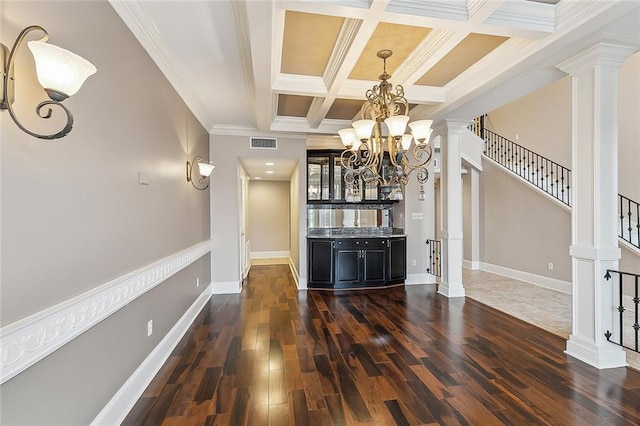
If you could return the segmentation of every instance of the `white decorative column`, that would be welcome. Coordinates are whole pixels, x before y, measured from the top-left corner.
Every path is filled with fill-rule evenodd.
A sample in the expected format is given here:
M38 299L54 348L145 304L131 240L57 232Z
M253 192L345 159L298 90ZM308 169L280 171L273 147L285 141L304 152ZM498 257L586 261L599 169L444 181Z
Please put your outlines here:
M572 333L567 343L566 353L597 368L612 368L626 365L625 353L621 347L608 342L604 335L607 330L614 330L614 317L617 313L612 284L603 279L607 269L617 269L620 252L616 230L618 181L618 71L624 60L637 50L630 47L600 42L557 66L572 76L572 244L570 248L572 259L573 315Z
M465 292L462 279L463 253L463 192L461 174L461 143L462 133L468 125L468 121L445 120L434 127L434 132L442 136L441 149L441 189L442 211L442 251L441 255L442 263L441 271L442 275L438 293L448 297L465 297Z

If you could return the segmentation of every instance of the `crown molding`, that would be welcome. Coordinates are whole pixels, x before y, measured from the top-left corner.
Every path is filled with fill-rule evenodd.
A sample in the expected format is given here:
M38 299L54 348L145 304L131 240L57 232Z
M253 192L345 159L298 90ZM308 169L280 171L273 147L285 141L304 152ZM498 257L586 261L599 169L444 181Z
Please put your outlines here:
M386 9L387 12L392 12L427 17L437 18L451 20L466 21L468 18L467 0L428 1L420 0L391 0Z
M504 26L536 31L551 33L555 31L555 16L556 12L555 5L543 3L521 0L511 0L504 3L483 22L488 25Z
M205 129L209 129L214 121L202 103L196 91L189 81L165 40L157 29L143 2L133 2L118 0L109 0L110 4L126 25L173 87Z

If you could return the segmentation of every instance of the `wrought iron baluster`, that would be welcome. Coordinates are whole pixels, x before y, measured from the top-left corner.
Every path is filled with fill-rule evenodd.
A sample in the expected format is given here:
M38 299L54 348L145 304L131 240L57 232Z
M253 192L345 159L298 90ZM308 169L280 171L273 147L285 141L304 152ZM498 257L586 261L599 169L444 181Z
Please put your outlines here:
M635 277L635 296L633 300L635 307L635 322L633 326L635 333L635 351L639 353L639 332L640 328L639 319L639 308L640 300L638 292L639 292L639 278L640 278L637 274Z

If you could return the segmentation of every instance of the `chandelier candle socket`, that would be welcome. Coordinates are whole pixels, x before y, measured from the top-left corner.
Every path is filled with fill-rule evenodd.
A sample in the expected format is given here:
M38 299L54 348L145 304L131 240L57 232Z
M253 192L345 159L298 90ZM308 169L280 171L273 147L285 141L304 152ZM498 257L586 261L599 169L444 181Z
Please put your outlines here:
M429 142L432 120L420 120L409 123L409 106L404 94L404 88L400 85L394 86L387 80L392 76L386 72L386 61L392 54L391 50L386 49L378 52L377 56L383 60L383 72L379 77L380 83L366 92L366 100L361 109L361 119L352 123L352 128L342 129L338 133L345 148L341 155L341 162L346 171L344 178L347 187L355 191L359 181L379 187L382 194L387 200L392 193L401 194L401 187L408 183L410 175L415 172L416 179L420 185L419 200L424 200L425 196L423 184L428 180L428 167L432 158L432 148ZM407 123L411 130L411 134L405 134ZM412 150L410 144L415 141Z

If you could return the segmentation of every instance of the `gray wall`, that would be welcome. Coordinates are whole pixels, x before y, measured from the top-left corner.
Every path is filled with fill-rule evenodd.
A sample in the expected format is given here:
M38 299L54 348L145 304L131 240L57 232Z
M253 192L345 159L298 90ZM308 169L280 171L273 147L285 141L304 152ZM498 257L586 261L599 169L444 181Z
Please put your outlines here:
M571 169L571 79L566 77L488 114L488 128L512 140L519 134L518 143ZM620 71L619 86L619 174L619 192L640 202L640 187L637 169L640 162L640 119L640 52L626 60ZM491 214L484 217L481 239L485 240L483 251L484 261L516 269L522 261L508 260L511 256L499 248L497 236L490 233L488 229L498 230L500 223L494 220L506 220L512 232L505 229L502 233L504 245L519 244L520 237L516 240L511 239L511 235L520 235L523 231L517 221L500 215ZM640 272L640 255L623 247L620 268L633 272ZM546 235L551 238L544 245L563 244L567 252L570 242L570 228L557 228L559 233ZM492 175L483 172L481 176L485 193L489 191L490 198L496 201L500 198L493 184L499 185ZM519 211L531 217L529 229L540 230L552 220L543 215L529 215L529 211ZM539 270L539 264L547 265L541 254L530 259L530 263L523 265L525 271ZM555 265L556 271L541 271L541 275L555 277L559 267L561 271L570 270L570 258L560 258L568 264ZM490 212L497 207L488 205L489 200L484 200L484 212ZM532 207L541 214L547 210L547 206ZM561 209L555 206L550 207L559 211L552 214L556 217ZM570 280L570 273L567 278L559 278Z
M627 59L620 70L619 81L620 86L619 103L619 193L624 195L640 203L640 176L639 172L640 158L640 51Z
M571 220L570 213L550 200L544 195L540 194L501 170L488 161L484 161L480 182L480 202L482 235L480 252L482 262L565 281L571 281L571 265L569 251L571 240ZM554 271L547 270L548 262L554 262Z
M247 230L252 252L279 251L290 251L290 222L289 218L291 211L289 204L290 198L290 181L273 181L251 180L249 184L248 199L248 223Z
M51 42L88 58L98 69L77 94L64 103L74 113L75 125L71 133L61 140L46 142L30 137L15 126L7 112L1 112L1 195L2 201L1 234L1 317L2 327L67 300L209 238L209 191L197 191L184 179L184 163L198 154L208 158L208 135L107 2L1 2L1 41L10 45L24 27L36 23L48 29ZM209 256L204 257L3 385L1 424L88 424L206 286L195 287L195 278L206 284L210 281ZM29 127L45 133L48 125L34 116L35 105L47 97L35 81L32 58L25 44L16 61L17 88L16 109ZM148 187L137 184L139 171L147 172L150 180ZM146 321L154 319L154 335L146 338Z

